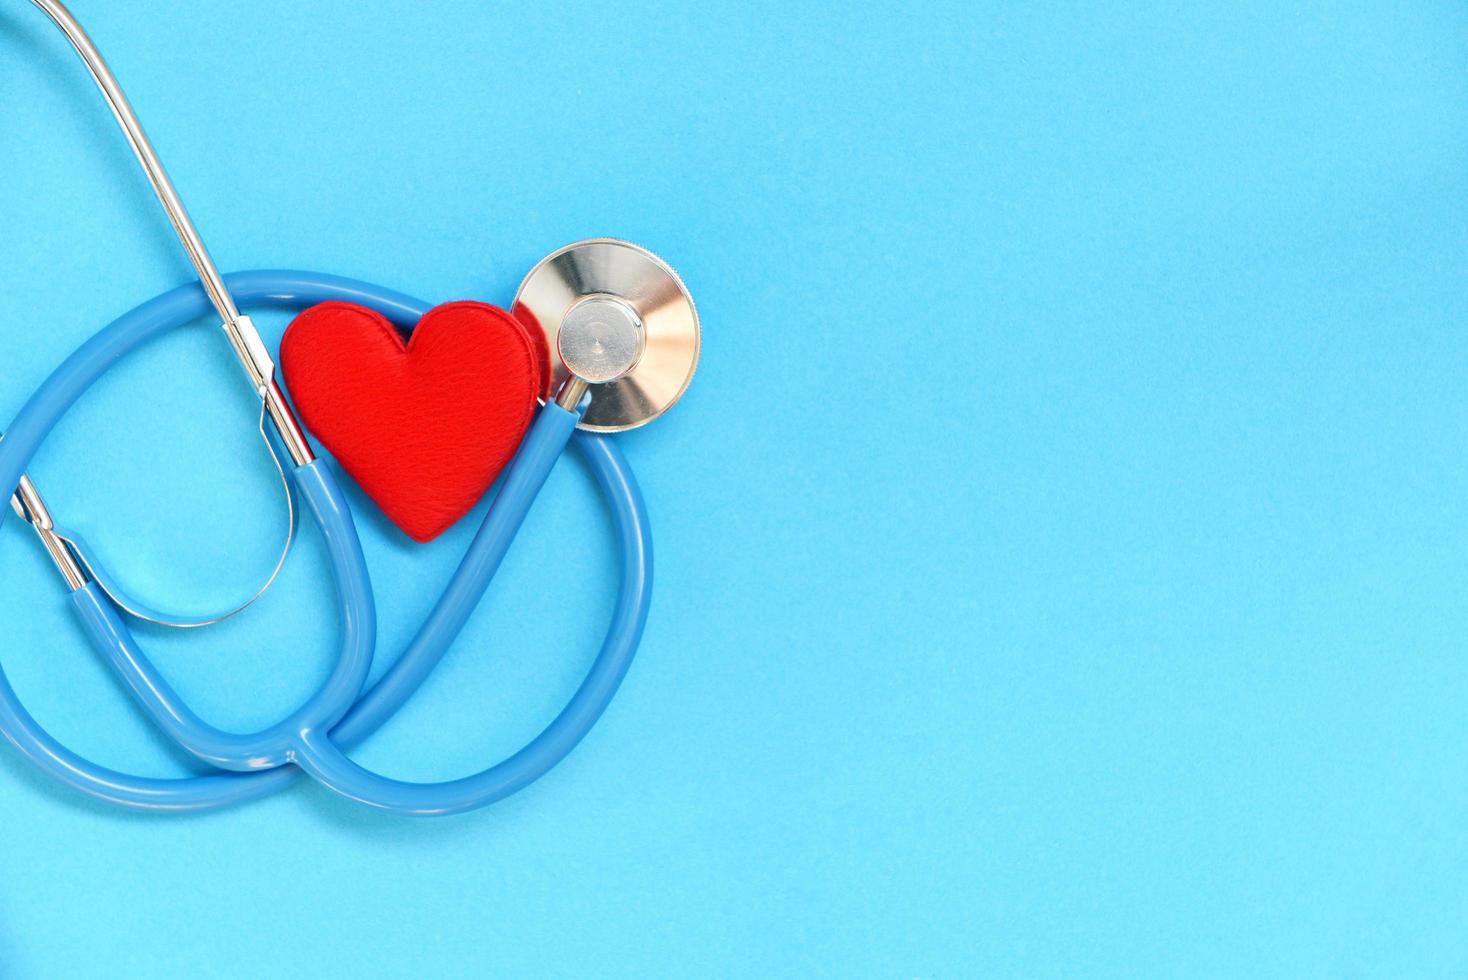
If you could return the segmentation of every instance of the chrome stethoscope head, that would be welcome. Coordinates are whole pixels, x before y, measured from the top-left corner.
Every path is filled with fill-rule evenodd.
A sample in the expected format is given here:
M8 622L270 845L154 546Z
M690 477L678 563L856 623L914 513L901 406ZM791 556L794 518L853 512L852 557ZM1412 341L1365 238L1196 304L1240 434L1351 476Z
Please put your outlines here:
M700 350L700 323L692 298L678 274L654 253L623 240L600 238L569 244L538 263L525 278L514 299L513 314L530 329L543 332L554 356L551 392L560 406L572 411L589 395L579 428L599 432L621 432L642 426L666 412L686 392L698 365Z

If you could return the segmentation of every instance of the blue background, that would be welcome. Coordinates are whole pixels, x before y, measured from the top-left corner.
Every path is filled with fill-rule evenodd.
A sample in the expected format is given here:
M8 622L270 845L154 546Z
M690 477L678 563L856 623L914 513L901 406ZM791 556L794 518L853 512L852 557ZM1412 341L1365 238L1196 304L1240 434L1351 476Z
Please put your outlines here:
M427 298L508 301L527 267L565 241L610 233L656 248L685 274L705 317L704 367L677 411L623 440L650 497L660 585L641 658L602 724L565 765L519 797L463 819L409 822L364 811L309 786L231 813L168 819L113 811L51 786L6 746L0 753L0 977L568 975L1432 976L1468 971L1468 471L1463 460L1468 14L1460 3L762 4L130 3L77 0L77 12L112 61L224 268L306 267L371 279ZM32 471L63 521L82 527L132 584L181 605L227 600L268 566L279 518L248 395L221 337L202 323L123 362L66 420ZM0 11L2 416L87 334L190 273L101 103L61 38L24 3ZM519 746L556 712L587 666L610 606L611 537L585 471L563 466L463 641L410 707L356 755L395 777L437 780L477 770ZM84 646L52 569L13 519L0 530L4 668L36 715L79 752L138 773L183 773ZM161 664L210 721L244 730L278 719L326 674L334 632L319 543L309 537L259 610L203 636L144 635ZM425 614L471 531L412 547L356 496L390 658ZM259 318L273 344L285 318Z

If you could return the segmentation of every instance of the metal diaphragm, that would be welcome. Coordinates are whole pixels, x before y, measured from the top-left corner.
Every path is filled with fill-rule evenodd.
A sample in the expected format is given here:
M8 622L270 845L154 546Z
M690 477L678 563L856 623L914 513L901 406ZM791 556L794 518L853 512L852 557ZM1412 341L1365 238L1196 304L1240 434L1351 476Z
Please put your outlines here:
M512 313L529 328L544 332L551 354L554 392L574 373L590 384L590 402L578 427L592 431L615 432L637 428L665 413L684 394L696 370L700 351L700 324L693 300L676 272L652 252L618 239L591 239L566 246L541 261L528 274L516 294Z

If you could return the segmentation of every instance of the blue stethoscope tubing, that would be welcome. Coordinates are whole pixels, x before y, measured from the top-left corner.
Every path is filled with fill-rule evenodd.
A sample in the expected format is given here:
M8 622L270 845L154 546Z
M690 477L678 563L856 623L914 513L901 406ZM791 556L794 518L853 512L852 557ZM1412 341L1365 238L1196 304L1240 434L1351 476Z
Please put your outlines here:
M324 686L288 719L260 734L241 736L214 729L194 714L146 657L110 602L90 583L72 593L74 607L90 641L165 735L199 758L227 771L170 780L119 773L79 757L57 741L28 713L0 669L0 732L40 769L77 790L112 804L152 811L199 811L236 804L277 792L303 770L342 796L382 810L412 815L447 815L481 808L522 789L552 769L583 739L606 709L630 666L645 626L651 597L652 547L645 505L627 462L611 440L575 429L579 416L550 404L541 410L511 464L482 526L443 594L406 650L376 684L362 694L375 642L375 604L353 519L330 468L319 461L296 469L292 475L302 500L323 534L336 580L342 639L339 660ZM584 681L558 716L535 738L508 759L471 777L443 783L421 784L391 780L358 766L344 754L382 726L417 690L461 631L491 580L566 443L575 442L608 504L618 541L620 584L606 638ZM0 486L15 486L42 442L71 405L120 358L155 337L206 316L210 307L201 288L190 284L165 293L122 316L77 349L35 392L0 441ZM329 275L294 271L255 271L224 277L241 305L301 308L330 300L356 302L376 309L402 328L411 328L430 308L420 300L371 284Z

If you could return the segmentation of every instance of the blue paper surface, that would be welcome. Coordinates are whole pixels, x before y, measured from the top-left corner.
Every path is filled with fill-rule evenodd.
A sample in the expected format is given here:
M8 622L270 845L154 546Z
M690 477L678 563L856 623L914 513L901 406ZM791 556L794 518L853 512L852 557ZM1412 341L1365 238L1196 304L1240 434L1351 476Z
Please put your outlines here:
M312 786L221 815L163 818L113 811L52 786L6 745L0 753L0 978L105 976L1433 976L1468 970L1468 603L1468 472L1465 468L1468 14L1459 3L1337 3L519 4L376 2L76 3L76 11L112 62L223 268L299 267L370 279L425 298L507 301L542 254L582 236L624 236L666 255L692 287L705 323L703 368L676 411L622 441L648 494L657 542L657 592L646 642L622 692L593 735L553 775L502 805L461 819L411 822L365 811ZM81 528L135 589L187 608L228 601L270 567L280 516L248 391L218 331L202 323L130 357L76 407L32 468L59 519ZM190 273L90 81L42 16L18 1L0 10L1 416L6 417L83 337ZM401 779L456 778L512 752L554 715L589 663L610 606L611 538L586 473L567 462L462 640L422 693L355 758ZM184 774L84 645L54 572L19 521L0 527L2 664L31 710L69 746L114 768ZM251 613L201 636L141 632L160 664L210 722L246 731L283 717L326 675L335 631L320 544L308 535L277 588ZM473 532L467 523L426 548L411 545L353 492L381 607L380 669L413 633ZM286 318L257 318L274 345Z

